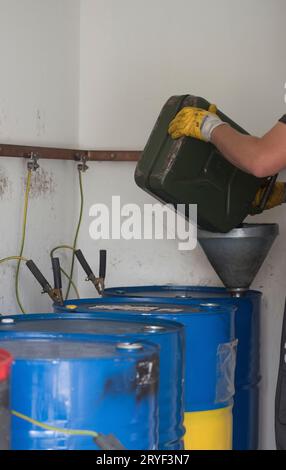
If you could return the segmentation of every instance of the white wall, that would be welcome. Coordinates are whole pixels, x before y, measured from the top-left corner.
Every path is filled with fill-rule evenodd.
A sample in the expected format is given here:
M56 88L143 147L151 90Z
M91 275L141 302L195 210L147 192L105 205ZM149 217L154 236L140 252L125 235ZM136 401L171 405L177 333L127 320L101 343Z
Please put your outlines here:
M75 0L0 0L0 15L1 19L0 40L1 71L0 76L0 142L5 143L59 146L76 146L78 138L79 39L79 2ZM75 210L78 206L78 189L76 185L77 172L74 162L40 161L41 170L33 174L27 232L26 256L34 259L51 281L51 272L48 254L51 248L60 243L71 243L73 235L75 222ZM0 158L0 217L1 221L0 248L0 257L18 254L22 219L26 162L19 159ZM40 289L24 265L21 272L20 290L23 303L27 311L43 311L50 308L50 303L46 296L40 296ZM18 312L14 292L14 284L15 262L0 266L0 308L2 313Z
M223 0L198 2L193 0L145 0L81 0L80 124L79 143L84 147L123 149L142 149L145 144L159 112L166 99L173 94L188 93L201 95L216 103L228 114L252 133L263 134L286 110L284 99L284 84L286 80L285 45L285 24L286 4L284 0L247 0L235 1ZM174 282L196 284L220 284L200 249L188 254L178 253L176 243L171 241L159 242L92 242L88 236L89 221L87 216L82 230L80 243L89 257L96 264L98 248L105 247L109 250L108 285L118 285ZM285 250L285 225L283 207L255 219L259 220L280 221L281 234L254 285L264 290L264 309L262 315L262 354L263 374L261 414L261 448L274 448L273 415L284 294L285 264L280 260ZM153 200L136 187L133 180L134 163L101 163L92 165L85 178L86 190L86 217L90 205L96 202L110 202L112 194L121 195L123 202L142 203ZM86 295L93 294L92 286L82 283L81 292Z
M164 102L171 94L192 93L207 97L251 132L260 134L267 130L286 109L283 99L286 76L285 51L285 21L286 5L284 0L243 0L239 2L226 0L198 2L191 0L120 0L81 0L81 11L77 0L0 0L1 27L0 32L1 71L0 78L0 143L71 146L123 149L142 149ZM105 247L109 250L108 285L118 285L155 283L220 284L200 249L188 254L178 253L176 243L172 241L156 242L92 242L88 234L90 205L96 202L109 203L112 195L120 195L123 202L142 203L153 200L136 187L133 180L134 163L90 163L90 169L84 177L86 200L83 225L79 244L95 266L99 248ZM41 172L35 177L30 205L26 254L34 258L49 276L48 250L60 242L71 243L78 207L78 194L75 163L45 161L41 162ZM254 285L264 290L264 309L262 315L262 358L263 366L261 448L274 448L273 409L284 295L285 263L281 262L281 255L285 250L284 242L285 226L282 207L255 219L280 222L281 234ZM19 242L24 190L25 161L1 158L0 167L1 257L16 253ZM25 307L30 311L49 310L50 302L39 294L35 283L23 267L21 286ZM0 311L9 313L16 310L12 280L15 268L10 265L0 266L1 282ZM93 286L80 282L81 295L93 295Z

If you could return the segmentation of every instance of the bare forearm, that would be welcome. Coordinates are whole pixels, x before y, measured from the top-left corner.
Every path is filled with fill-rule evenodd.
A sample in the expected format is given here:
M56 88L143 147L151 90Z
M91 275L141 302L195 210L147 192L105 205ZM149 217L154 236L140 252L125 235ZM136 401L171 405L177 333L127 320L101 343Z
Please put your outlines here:
M213 132L211 137L211 141L230 162L246 172L253 173L252 163L257 160L259 149L259 139L255 137L241 134L229 126L223 125L216 128Z
M242 170L260 177L269 176L278 172L286 166L286 150L277 146L277 141L285 139L285 124L278 123L275 127L261 138L241 134L229 126L225 125L220 126L213 130L211 141L229 161Z
M216 107L211 105L208 111L199 108L191 107L183 107L171 122L169 126L168 131L173 139L177 139L185 136L199 139L208 142L212 142L231 163L244 171L261 178L273 175L286 167L286 115L282 117L278 123L266 134L261 138L245 135L238 132L227 124L224 124L216 113Z

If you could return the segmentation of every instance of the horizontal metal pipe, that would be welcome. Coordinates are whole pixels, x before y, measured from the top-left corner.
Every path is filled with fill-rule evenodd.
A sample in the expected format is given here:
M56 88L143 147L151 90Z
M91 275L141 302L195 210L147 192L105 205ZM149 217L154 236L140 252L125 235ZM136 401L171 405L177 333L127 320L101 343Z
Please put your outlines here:
M66 160L78 160L83 157L90 161L132 161L137 162L141 154L141 151L125 150L93 150L71 149L47 147L14 145L6 144L0 144L0 157L29 158L32 153L37 154L39 158L45 159Z

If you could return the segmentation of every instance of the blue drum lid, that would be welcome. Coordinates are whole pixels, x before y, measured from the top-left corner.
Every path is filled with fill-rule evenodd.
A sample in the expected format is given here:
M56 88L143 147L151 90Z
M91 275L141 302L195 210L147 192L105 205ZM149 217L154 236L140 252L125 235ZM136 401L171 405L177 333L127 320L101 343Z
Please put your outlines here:
M231 299L232 297L230 293L223 287L195 286L167 285L155 285L153 286L143 286L121 287L116 287L105 289L104 296L109 297L115 296L124 297L145 297L145 300L160 297L174 299L199 299L206 298L219 299L224 298ZM258 291L250 290L243 295L248 298L253 295L262 294Z
M109 308L108 311L95 312L104 314L104 318L86 313L43 314L19 315L3 318L0 322L0 333L5 332L28 331L56 332L90 334L111 335L126 335L128 334L141 335L153 333L160 335L168 333L176 333L183 330L183 326L179 323L172 321L168 321L152 319L144 320L142 317L134 319L133 315L125 315L119 319L112 316L112 313Z
M117 313L126 313L125 317L131 314L130 320L132 321L132 315L138 313L141 317L142 322L142 316L148 318L161 315L173 317L173 321L180 323L180 316L196 316L203 317L207 315L212 315L219 316L227 314L228 315L231 311L235 311L235 306L228 304L222 306L215 302L202 302L199 304L191 304L183 302L175 304L175 302L168 304L167 302L159 303L155 299L138 301L134 298L108 298L99 299L87 299L66 301L63 306L54 305L54 311L60 313L68 313L72 312L82 314L95 313L99 316L102 314L107 315ZM3 327L0 321L0 332Z
M78 340L75 337L65 338L31 334L27 336L23 335L7 339L0 339L0 347L3 347L13 355L14 360L67 360L92 359L96 360L101 359L119 359L129 358L131 353L139 357L146 357L147 354L154 353L154 347L148 344L142 343L122 343L114 341L102 342L90 341L90 336L89 338L83 335L77 335Z

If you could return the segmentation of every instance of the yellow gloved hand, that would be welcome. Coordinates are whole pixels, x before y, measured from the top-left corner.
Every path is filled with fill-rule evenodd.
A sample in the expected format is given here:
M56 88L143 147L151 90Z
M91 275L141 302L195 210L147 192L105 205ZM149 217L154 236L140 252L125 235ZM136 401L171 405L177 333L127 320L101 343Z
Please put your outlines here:
M170 123L168 131L172 138L175 139L185 136L192 137L208 142L210 140L212 131L218 126L225 123L216 115L217 109L216 105L210 105L208 111L200 108L192 107L184 107Z
M275 207L285 202L285 183L283 182L276 182L273 189L272 193L271 193L267 203L265 209L270 209ZM259 188L257 192L254 200L252 204L253 207L255 208L259 207L265 188L261 187L262 188Z

